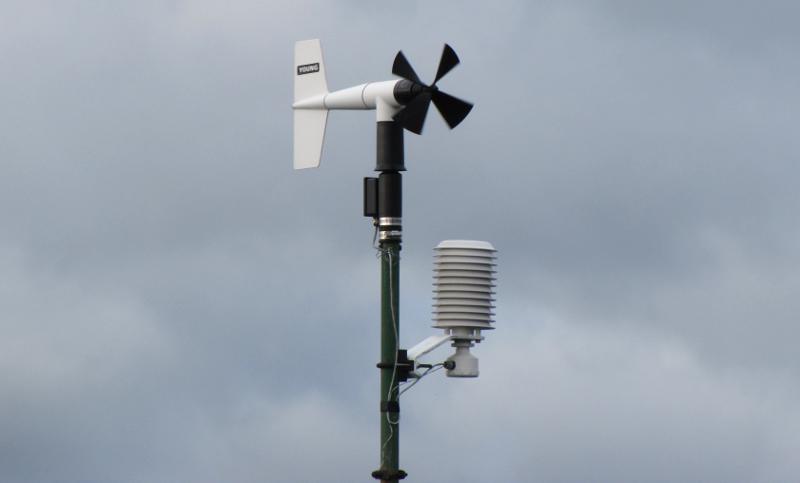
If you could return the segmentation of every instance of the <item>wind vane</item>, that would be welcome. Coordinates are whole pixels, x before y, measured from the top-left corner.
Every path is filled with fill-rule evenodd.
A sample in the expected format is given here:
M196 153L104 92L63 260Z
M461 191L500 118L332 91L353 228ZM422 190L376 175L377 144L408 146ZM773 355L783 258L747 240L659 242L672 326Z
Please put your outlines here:
M399 255L402 237L402 173L405 169L403 135L404 129L421 135L430 104L434 105L451 129L460 124L472 110L472 104L439 90L437 83L460 62L454 50L445 44L433 82L430 86L422 82L401 51L395 56L392 73L402 79L367 83L332 92L328 91L320 42L314 39L296 42L294 65L294 169L315 168L319 166L329 110L375 110L377 127L376 178L364 178L364 216L371 217L378 232L381 258L381 360L377 365L381 372L380 394L381 430L380 467L371 476L384 482L396 482L407 475L399 466L399 396L433 371L444 368L448 377L478 377L478 359L470 353L470 347L484 339L480 332L493 329L496 252L490 242L463 240L442 241L435 249L434 272L434 328L442 329L442 333L429 337L408 350L399 349ZM436 364L421 364L418 359L446 342L451 342L456 351L443 362Z

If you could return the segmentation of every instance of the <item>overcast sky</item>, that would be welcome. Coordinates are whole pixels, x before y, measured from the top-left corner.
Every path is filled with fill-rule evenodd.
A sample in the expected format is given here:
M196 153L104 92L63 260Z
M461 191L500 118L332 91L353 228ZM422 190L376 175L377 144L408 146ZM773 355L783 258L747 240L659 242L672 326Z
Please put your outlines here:
M452 132L432 109L422 137L407 133L400 337L406 348L430 334L432 247L445 238L490 240L499 250L497 327L474 352L482 361L479 379L428 378L404 395L400 466L417 482L794 482L800 474L800 228L799 39L797 2L636 1L498 2L235 1L48 2L7 0L0 5L0 480L7 483L206 482L366 482L378 463L379 263L374 254L370 220L361 217L361 179L374 169L374 112L332 112L320 170L292 171L292 59L295 40L321 38L330 89L390 78L392 59L401 48L424 80L432 79L444 41L453 46L463 61L439 86L476 104L468 119ZM442 361L450 352L442 348L429 358Z

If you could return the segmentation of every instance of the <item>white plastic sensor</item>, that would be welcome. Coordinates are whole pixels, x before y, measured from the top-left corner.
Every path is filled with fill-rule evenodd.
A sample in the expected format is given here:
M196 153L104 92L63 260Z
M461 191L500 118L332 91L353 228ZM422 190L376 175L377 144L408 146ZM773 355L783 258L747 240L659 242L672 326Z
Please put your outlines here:
M451 240L441 242L435 249L434 274L434 327L445 329L464 329L479 334L480 330L492 330L495 279L496 251L490 243L483 241Z
M478 359L470 353L470 348L483 339L480 331L493 329L493 318L496 257L496 250L488 241L450 240L441 242L435 249L434 278L434 327L443 329L453 342L456 352L447 359L455 363L455 367L447 371L448 377L477 377L479 373Z
M414 361L448 341L456 350L447 360L455 363L454 367L447 370L448 377L477 377L479 373L478 359L471 354L470 349L474 344L483 340L482 331L493 329L494 294L496 267L496 250L488 241L451 240L441 242L435 249L434 276L434 298L433 327L443 329L443 334L428 337L407 351L408 359Z

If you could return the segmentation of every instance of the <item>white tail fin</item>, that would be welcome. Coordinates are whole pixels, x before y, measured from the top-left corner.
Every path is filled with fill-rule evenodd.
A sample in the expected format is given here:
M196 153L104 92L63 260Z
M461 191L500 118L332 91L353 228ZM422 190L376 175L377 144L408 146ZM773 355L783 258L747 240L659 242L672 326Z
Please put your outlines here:
M294 169L319 167L328 113L320 101L317 107L307 107L300 109L295 108L294 115ZM295 105L302 101L314 98L321 98L328 93L325 71L320 42L318 39L295 42L294 75L294 99Z

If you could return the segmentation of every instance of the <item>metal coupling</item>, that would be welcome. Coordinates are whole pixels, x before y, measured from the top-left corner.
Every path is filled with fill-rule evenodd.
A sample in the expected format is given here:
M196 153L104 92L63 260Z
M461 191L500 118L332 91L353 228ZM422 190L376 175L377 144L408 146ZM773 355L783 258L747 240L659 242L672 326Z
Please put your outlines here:
M379 240L383 241L390 240L400 240L402 237L402 218L398 217L379 217L377 221L379 233Z

